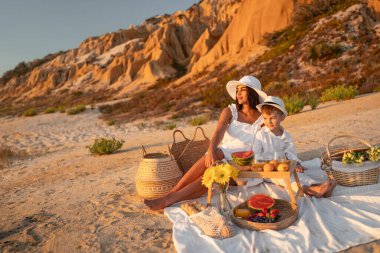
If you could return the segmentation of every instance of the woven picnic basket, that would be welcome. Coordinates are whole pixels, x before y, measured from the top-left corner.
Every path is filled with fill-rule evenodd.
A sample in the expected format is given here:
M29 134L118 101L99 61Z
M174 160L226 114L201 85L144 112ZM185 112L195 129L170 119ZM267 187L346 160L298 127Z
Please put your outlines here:
M176 185L183 175L176 162L173 156L165 154L159 153L147 153L144 147L142 145L143 156L140 162L135 178L136 190L138 195L146 199L157 198L162 196L168 192Z
M325 171L329 177L335 179L338 184L345 186L362 186L372 184L377 184L380 172L379 163L373 163L369 168L363 169L359 166L354 171L350 171L344 172L340 170L334 169L333 162L336 161L341 161L343 156L345 152L350 151L364 151L373 146L366 141L354 136L348 135L343 135L332 138L329 142L326 147L326 151L321 156L321 169ZM365 148L338 148L332 149L331 146L332 142L341 138L348 138L353 139L358 141L366 146Z
M183 132L179 130L175 130L173 133L173 143L171 147L169 147L170 152L175 158L177 162L183 173L186 173L192 166L194 164L203 156L204 156L207 151L210 141L206 136L203 129L200 127L196 127L193 138L191 140L186 137ZM185 140L178 142L176 139L176 134L181 134ZM202 132L203 139L197 141L197 134L198 130Z
M296 205L287 201L280 199L275 199L275 204L272 208L280 210L280 217L277 222L269 223L262 223L249 221L245 219L237 217L234 214L236 209L248 209L247 201L240 204L234 208L230 215L231 220L237 225L243 228L257 231L269 229L274 230L280 230L290 226L295 222L298 216L298 210Z

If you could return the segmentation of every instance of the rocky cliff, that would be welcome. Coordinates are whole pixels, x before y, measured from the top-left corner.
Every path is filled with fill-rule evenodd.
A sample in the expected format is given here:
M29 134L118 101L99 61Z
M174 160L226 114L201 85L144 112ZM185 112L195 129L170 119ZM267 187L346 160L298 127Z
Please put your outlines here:
M171 99L171 102L159 103L146 102L138 113L149 110L156 114L154 109L161 108L161 112L182 110L184 104L197 104L208 95L201 91L206 87L213 87L217 84L223 83L229 78L238 78L242 75L254 73L260 77L267 89L275 93L287 89L289 85L296 85L297 90L312 89L319 86L310 80L320 80L321 75L332 72L339 73L335 64L335 59L352 59L348 61L339 61L339 69L351 72L343 65L355 61L355 54L360 53L362 58L366 55L375 62L379 52L378 44L380 31L376 16L380 10L380 0L368 0L368 3L357 0L300 1L288 0L228 0L224 1L204 0L184 11L179 11L169 15L156 16L148 19L142 24L84 40L78 47L64 52L60 52L32 62L19 64L15 69L7 72L0 80L0 101L3 105L26 104L30 101L45 101L44 106L60 103L72 104L78 101L87 102L128 97L132 102L135 93L142 97L154 93L155 99ZM338 44L342 52L331 59L324 58L311 60L310 51L312 47L324 44ZM345 78L363 83L363 71L367 70L373 85L377 78L373 71L369 71L366 62L361 62L361 68L355 70L356 77L352 79L346 74ZM342 77L338 75L328 77L329 83ZM178 89L181 95L173 94L172 88Z

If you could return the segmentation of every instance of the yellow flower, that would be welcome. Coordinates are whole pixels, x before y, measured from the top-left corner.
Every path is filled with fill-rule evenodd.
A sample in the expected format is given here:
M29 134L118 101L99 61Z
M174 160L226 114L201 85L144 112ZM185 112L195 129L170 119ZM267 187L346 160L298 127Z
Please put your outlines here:
M212 187L212 184L214 180L213 174L213 168L215 167L211 167L207 169L206 170L202 178L202 184L208 188Z
M237 170L229 164L225 163L226 164L222 164L208 168L204 173L203 177L202 178L202 184L208 188L212 187L212 185L214 182L219 184L222 187L226 185L229 182L230 178L236 179L238 175L239 171Z
M224 165L230 168L229 169L231 170L231 174L230 172L232 178L235 180L237 179L239 172L239 171L229 164Z
M232 172L229 166L222 165L218 165L216 168L215 166L214 177L215 182L221 185L223 185L229 182L231 176L231 172Z

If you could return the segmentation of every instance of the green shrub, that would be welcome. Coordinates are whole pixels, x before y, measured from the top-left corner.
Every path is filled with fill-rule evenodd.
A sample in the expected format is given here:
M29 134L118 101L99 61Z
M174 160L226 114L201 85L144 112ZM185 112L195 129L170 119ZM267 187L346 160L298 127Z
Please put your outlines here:
M293 41L285 41L271 48L262 55L258 57L257 62L263 62L271 60L275 58L280 55L284 54L293 44Z
M339 85L327 89L322 92L320 99L323 103L327 101L336 100L338 101L351 99L355 97L355 96L359 94L358 88L354 86L350 86L346 87L343 85Z
M228 94L226 91L226 83L228 82L223 80L219 82L206 87L206 88L201 90L201 95L202 105L207 106L211 106L217 108L223 108L230 104L232 100L232 99ZM232 78L227 81L233 80Z
M97 138L92 146L88 146L89 151L93 154L97 154L101 155L105 154L109 154L113 153L117 150L121 148L124 143L124 141L122 140L117 140L114 138L110 139L100 138L98 140Z
M163 129L166 130L172 130L177 128L176 123L172 122L165 124Z
M115 125L116 121L117 120L112 119L110 120L108 120L107 123L108 126L112 126Z
M83 94L83 92L81 91L76 91L72 94L77 97L84 95Z
M374 88L373 91L374 92L380 92L380 86L378 86Z
M309 106L310 104L310 106L312 110L316 109L320 102L317 96L315 95L310 95L307 100L306 102Z
M78 114L86 110L86 106L81 104L82 105L78 105L67 110L67 114L70 115Z
M209 116L198 116L200 117L195 117L190 119L189 122L192 126L199 126L204 124L208 122L210 118Z
M28 117L34 116L37 115L37 110L34 108L30 108L26 110L25 110L22 115Z
M13 160L20 159L24 159L28 157L28 153L26 151L22 150L16 150L7 146L0 145L0 169L2 169L8 166L12 161Z
M289 115L297 113L301 111L304 107L305 103L304 99L299 96L298 94L295 94L290 97L286 96L284 97L284 101L286 109L287 110Z
M56 113L54 112L58 111L58 108L54 107L48 107L44 112L47 114L52 113Z
M100 112L104 114L108 114L112 113L113 107L113 105L102 105L98 107Z
M57 107L57 110L61 113L65 113L66 111L65 107L64 106L61 106Z
M310 53L309 58L313 60L319 60L326 59L326 60L339 57L344 51L344 49L339 43L335 44L321 43L320 44L316 44L311 46L310 49Z

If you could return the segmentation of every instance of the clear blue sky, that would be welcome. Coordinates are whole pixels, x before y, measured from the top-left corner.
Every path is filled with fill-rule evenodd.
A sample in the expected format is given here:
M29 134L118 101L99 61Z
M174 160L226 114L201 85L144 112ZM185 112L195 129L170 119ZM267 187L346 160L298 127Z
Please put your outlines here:
M131 24L140 24L146 19L155 15L170 14L178 10L185 10L199 0L60 0L0 0L0 76L6 71L15 67L19 62L24 61L26 62L37 58L41 58L50 53L77 47L82 41L90 36L97 36L109 32L115 31L122 28L126 29Z

